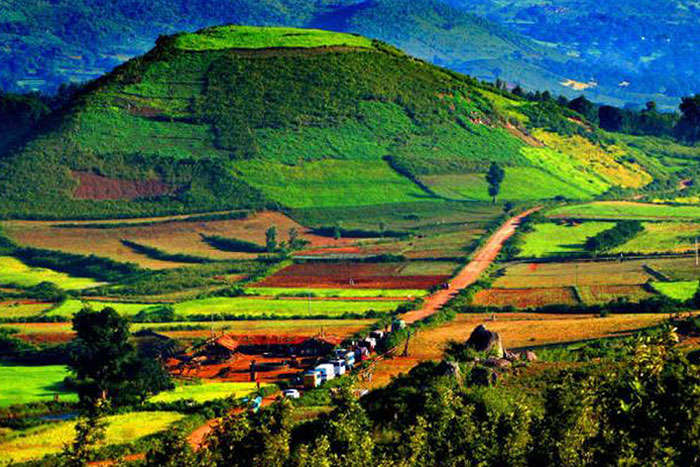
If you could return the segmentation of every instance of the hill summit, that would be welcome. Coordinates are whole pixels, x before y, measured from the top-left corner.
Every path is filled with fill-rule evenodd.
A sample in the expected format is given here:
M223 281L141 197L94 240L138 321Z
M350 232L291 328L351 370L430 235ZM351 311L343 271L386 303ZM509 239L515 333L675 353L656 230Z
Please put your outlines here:
M483 174L494 160L506 168L503 199L590 198L615 186L640 188L661 173L658 165L639 151L622 145L601 144L600 136L575 113L556 104L525 101L490 86L411 57L386 44L355 35L309 29L224 26L159 38L155 49L89 84L64 111L52 116L32 138L15 148L0 161L0 215L11 217L108 217L242 208L350 206L436 199L489 200Z

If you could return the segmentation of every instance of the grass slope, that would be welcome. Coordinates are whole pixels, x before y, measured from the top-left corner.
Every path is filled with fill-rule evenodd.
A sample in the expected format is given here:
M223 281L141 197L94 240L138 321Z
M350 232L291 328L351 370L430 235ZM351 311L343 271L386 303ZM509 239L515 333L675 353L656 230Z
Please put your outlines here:
M70 373L66 367L58 365L40 366L22 366L0 363L0 408L15 404L24 404L34 402L45 402L52 401L57 394L61 401L77 401L77 395L64 386L63 381ZM0 453L2 449L0 444Z
M198 403L201 403L217 399L230 398L228 397L238 398L246 396L257 390L257 383L252 382L234 383L227 382L223 383L209 382L208 383L179 385L174 389L170 391L164 391L150 398L148 402L164 402L166 403L184 400L192 400Z
M565 217L599 219L624 219L657 220L694 220L700 217L700 206L678 206L632 202L601 201L592 203L566 206L553 209L546 213L551 217Z
M651 282L650 285L659 293L673 299L684 301L692 298L698 289L699 283L698 281L679 281L675 282Z
M587 238L595 235L614 226L614 223L600 222L587 222L572 226L566 225L561 225L553 223L540 223L535 225L535 231L525 234L523 244L519 256L526 258L533 257L538 258L550 256L563 256L583 252L583 247Z
M362 314L372 310L383 313L392 311L402 302L398 301L380 301L344 300L309 301L301 299L271 299L215 297L185 302L174 305L176 313L184 316L203 315L221 315L271 317L279 318L299 316L306 316L310 317L320 315L332 317L340 317L346 313L357 313Z
M75 436L74 427L76 422L70 421L43 425L20 432L9 440L0 443L0 451L5 459L15 462L22 462L40 458L49 454L55 454L61 451L65 444L70 443ZM174 412L132 412L107 417L106 439L101 445L124 444L164 430L185 416Z
M36 268L30 267L15 258L6 256L0 256L0 284L13 284L22 287L30 287L42 282L51 282L63 289L68 290L75 290L84 289L97 286L102 284L91 279L75 277L48 269L44 268Z
M176 47L183 50L199 51L218 50L233 48L255 49L285 47L300 47L304 48L315 47L344 46L368 48L372 47L372 41L361 36L314 29L307 29L276 27L234 26L226 26L205 29L194 34L185 34L178 37L175 43Z
M572 199L586 199L591 197L589 192L584 191L576 186L565 182L540 169L529 167L507 167L505 179L502 184L498 199L503 200L518 201L551 198L561 196ZM436 193L447 198L468 200L487 201L491 199L488 193L488 185L482 172L477 174L437 175L421 177L423 181Z

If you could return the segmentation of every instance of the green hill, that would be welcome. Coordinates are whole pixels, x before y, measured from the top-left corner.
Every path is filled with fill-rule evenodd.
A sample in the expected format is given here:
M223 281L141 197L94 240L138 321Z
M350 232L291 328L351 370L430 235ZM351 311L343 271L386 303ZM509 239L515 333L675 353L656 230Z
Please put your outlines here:
M132 60L87 87L66 110L44 122L39 133L0 160L0 215L7 217L108 217L261 207L354 206L444 198L475 200L486 199L482 175L493 160L507 167L503 199L519 200L561 197L584 199L594 197L613 187L642 188L654 180L674 180L675 158L667 153L653 157L614 136L591 127L579 115L553 102L530 102L411 57L386 44L354 35L316 30L223 26L159 39L156 48L144 56Z

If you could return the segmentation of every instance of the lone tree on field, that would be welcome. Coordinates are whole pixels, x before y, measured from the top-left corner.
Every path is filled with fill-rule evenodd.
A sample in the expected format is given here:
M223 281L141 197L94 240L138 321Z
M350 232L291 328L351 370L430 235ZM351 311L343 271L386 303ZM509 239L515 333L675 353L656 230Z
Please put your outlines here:
M505 175L504 169L499 166L496 162L492 162L488 172L486 176L486 180L489 184L488 193L492 197L494 205L496 202L496 198L500 191L500 186L504 179Z
M79 397L84 407L89 407L108 402L117 406L143 402L149 395L174 387L169 375L160 362L139 353L129 341L130 334L128 321L111 308L107 307L98 312L87 308L77 313L73 319L73 328L77 336L69 365L75 373Z
M272 252L276 249L277 245L277 230L275 226L272 226L266 230L266 248L268 252Z

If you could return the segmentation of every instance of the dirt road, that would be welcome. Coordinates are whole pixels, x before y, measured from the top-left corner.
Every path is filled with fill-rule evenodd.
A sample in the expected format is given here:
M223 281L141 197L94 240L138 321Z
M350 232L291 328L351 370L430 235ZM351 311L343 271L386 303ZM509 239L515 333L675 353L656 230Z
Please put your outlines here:
M404 314L403 319L409 324L427 317L435 313L451 299L458 292L478 280L479 276L491 265L497 256L506 240L512 236L523 218L540 209L538 206L512 218L500 227L479 250L472 260L449 282L449 288L440 290L427 297L422 308Z

